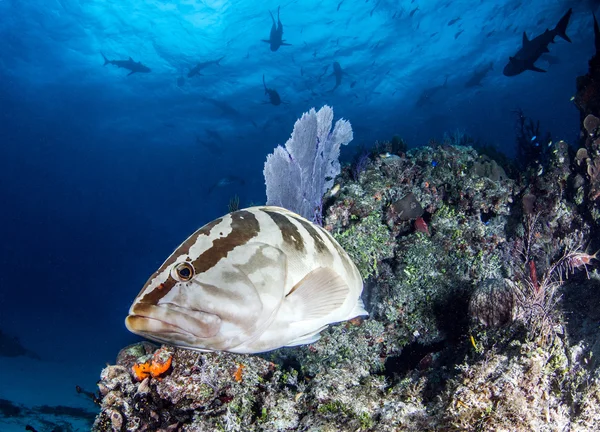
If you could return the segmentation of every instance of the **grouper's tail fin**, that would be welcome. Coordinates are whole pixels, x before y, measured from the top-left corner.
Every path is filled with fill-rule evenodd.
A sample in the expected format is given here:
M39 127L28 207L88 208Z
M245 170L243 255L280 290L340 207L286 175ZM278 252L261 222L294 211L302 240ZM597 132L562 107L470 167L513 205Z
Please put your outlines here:
M572 8L570 8L566 13L560 20L556 26L554 30L555 34L560 37L569 42L571 42L570 38L567 36L566 31L572 12Z
M104 66L105 66L110 63L110 60L101 52L102 57L103 55L104 61Z

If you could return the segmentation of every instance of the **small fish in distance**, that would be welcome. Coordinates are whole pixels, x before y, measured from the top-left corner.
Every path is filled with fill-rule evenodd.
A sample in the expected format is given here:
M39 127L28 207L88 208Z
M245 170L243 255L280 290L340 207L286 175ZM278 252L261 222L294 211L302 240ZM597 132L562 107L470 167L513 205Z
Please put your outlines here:
M127 328L132 332L156 341L199 351L225 351L237 353L259 353L283 347L312 343L319 339L319 333L331 324L366 314L361 298L363 282L357 268L345 251L327 231L296 214L280 207L262 206L235 211L213 221L198 230L182 243L146 283L132 304L126 322Z
M212 194L213 191L218 188L224 188L233 185L245 186L245 182L244 178L238 176L232 175L226 175L226 176L219 178L216 182L211 184L208 188L206 193L208 195Z

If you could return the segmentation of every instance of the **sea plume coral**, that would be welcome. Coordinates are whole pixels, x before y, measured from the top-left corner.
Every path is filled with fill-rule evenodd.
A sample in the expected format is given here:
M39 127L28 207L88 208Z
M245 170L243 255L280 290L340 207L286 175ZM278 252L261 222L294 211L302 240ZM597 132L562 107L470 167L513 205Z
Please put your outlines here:
M518 241L513 243L511 265L514 276L511 280L507 280L515 299L517 309L516 314L517 318L524 322L532 333L545 339L552 337L554 327L557 322L556 316L557 304L560 299L558 292L565 279L577 269L583 269L587 272L587 266L595 256L583 252L583 234L575 230L555 245L552 251L537 244L537 240L540 235L539 213L527 214L524 221L525 235Z

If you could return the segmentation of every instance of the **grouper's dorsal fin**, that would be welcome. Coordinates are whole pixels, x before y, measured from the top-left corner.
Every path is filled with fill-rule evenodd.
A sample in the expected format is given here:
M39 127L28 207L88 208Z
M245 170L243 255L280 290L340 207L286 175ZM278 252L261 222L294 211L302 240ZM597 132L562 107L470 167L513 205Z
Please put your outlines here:
M133 63L133 60L131 56L129 56L129 61L132 61Z
M522 43L522 44L524 48L526 44L529 43L529 40L526 34L526 32L523 32Z

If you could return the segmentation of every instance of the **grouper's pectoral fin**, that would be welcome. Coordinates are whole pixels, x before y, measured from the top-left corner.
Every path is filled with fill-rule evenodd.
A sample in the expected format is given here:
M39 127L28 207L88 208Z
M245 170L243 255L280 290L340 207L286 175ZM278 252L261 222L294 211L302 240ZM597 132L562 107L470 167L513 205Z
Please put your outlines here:
M290 347L308 344L314 343L320 339L320 332L326 329L329 326L323 326L317 330L308 334L293 340L286 344L285 346Z
M342 306L351 290L345 281L334 270L327 268L318 268L307 275L297 284L292 289L285 299L286 309L292 311L295 316L295 321L300 321L316 319L324 317Z
M137 71L132 71L126 76L129 76L135 73Z

